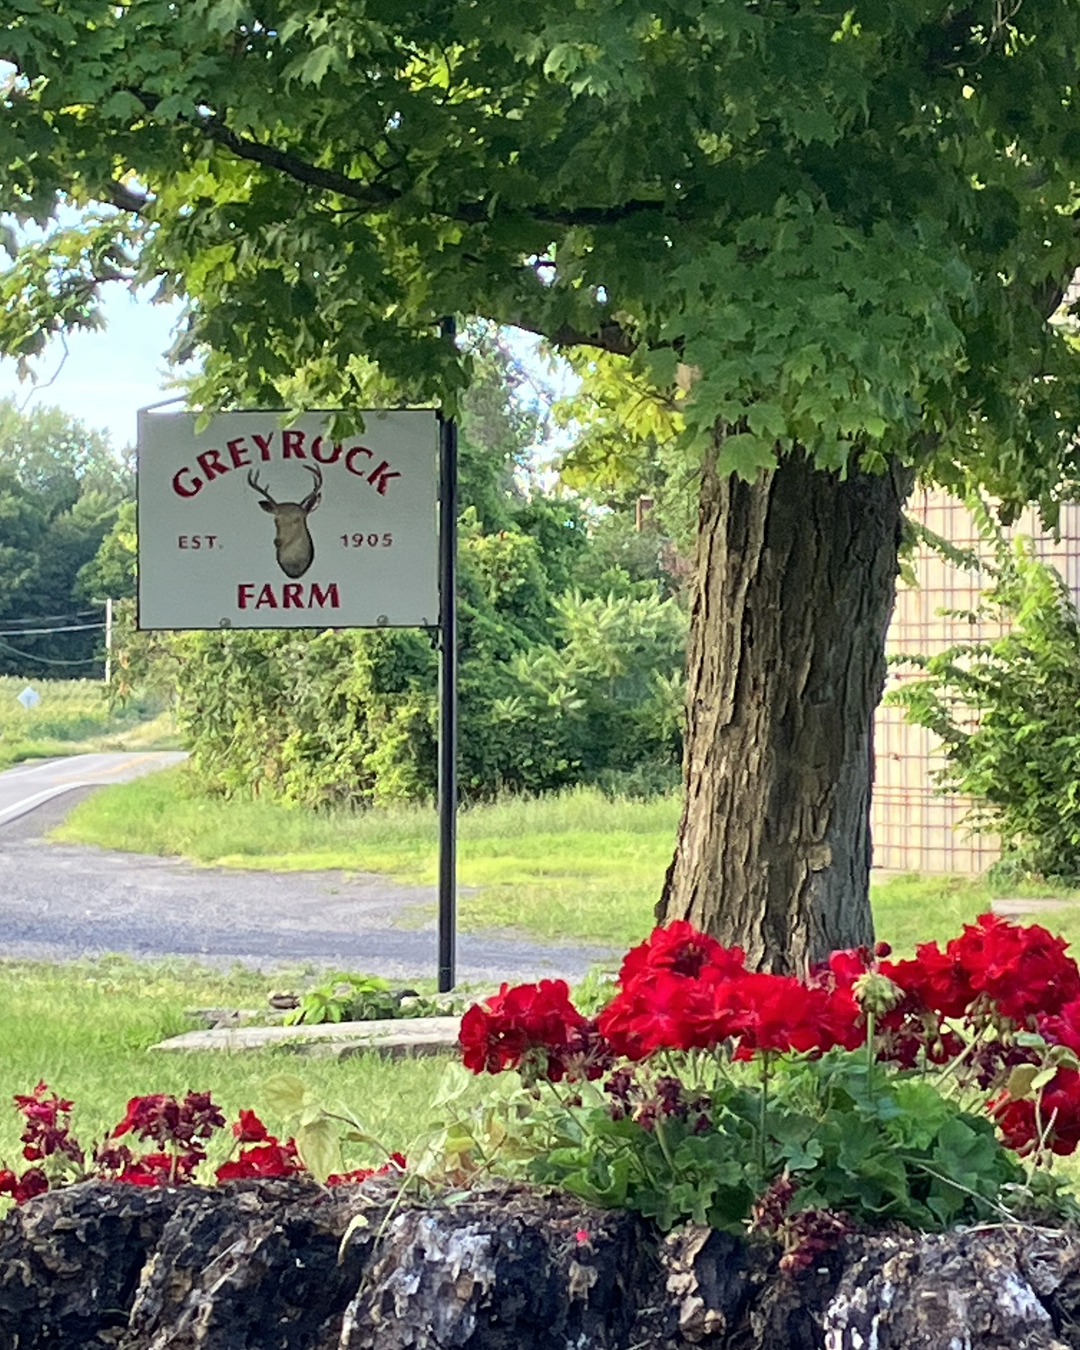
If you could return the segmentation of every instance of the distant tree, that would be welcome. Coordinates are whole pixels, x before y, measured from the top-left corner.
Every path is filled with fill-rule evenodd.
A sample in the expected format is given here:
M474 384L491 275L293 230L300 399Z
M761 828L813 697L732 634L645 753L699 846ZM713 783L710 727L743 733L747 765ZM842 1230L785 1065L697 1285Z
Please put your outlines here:
M0 401L0 631L0 672L31 676L51 673L75 676L91 673L103 636L98 628L77 628L96 621L101 609L90 604L105 594L84 584L83 571L94 559L133 488L131 468L110 449L108 437L53 407L20 412L12 400ZM33 630L68 627L74 631L43 633Z

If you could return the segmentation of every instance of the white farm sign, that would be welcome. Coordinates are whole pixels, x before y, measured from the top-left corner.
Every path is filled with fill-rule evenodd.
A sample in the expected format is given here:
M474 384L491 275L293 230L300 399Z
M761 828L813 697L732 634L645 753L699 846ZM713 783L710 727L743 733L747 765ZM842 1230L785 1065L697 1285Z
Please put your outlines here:
M328 414L305 414L283 427L280 412L239 412L216 415L204 430L196 434L194 413L140 414L138 455L139 627L147 629L429 626L438 624L436 488L437 422L434 412L410 411L364 412L364 430L341 440L327 434Z

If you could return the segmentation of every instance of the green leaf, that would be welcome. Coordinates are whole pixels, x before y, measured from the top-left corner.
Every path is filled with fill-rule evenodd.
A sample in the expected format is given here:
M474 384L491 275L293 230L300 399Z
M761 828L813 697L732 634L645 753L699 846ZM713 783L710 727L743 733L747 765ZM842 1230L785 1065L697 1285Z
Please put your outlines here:
M723 441L717 458L717 472L723 476L734 473L746 481L753 481L762 469L775 467L776 459L774 443L770 440L750 433L737 433L726 437Z
M143 115L146 110L145 105L133 94L126 90L118 90L109 96L102 104L99 111L103 118L125 122Z
M301 83L315 87L319 86L332 65L336 64L338 53L333 46L325 44L315 48L303 57L292 64L287 73Z
M318 1182L324 1182L331 1173L341 1169L341 1155L337 1129L333 1122L323 1117L303 1124L296 1130L295 1139L298 1151L305 1165Z
M263 1083L260 1096L266 1101L268 1109L280 1118L286 1119L299 1116L303 1112L308 1094L304 1082L294 1075L280 1074L271 1077Z

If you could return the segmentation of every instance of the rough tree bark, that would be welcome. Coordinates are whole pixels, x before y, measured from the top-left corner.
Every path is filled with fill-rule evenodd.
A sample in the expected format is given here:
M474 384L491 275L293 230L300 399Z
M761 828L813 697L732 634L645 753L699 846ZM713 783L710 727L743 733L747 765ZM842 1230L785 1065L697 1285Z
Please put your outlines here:
M687 919L727 944L742 945L753 968L798 972L835 949L873 941L868 892L871 847L869 813L873 768L873 717L885 679L884 640L894 602L903 505L913 483L913 471L894 465L883 475L825 473L795 455L750 483L705 470L700 491L697 559L688 655L687 728L684 762L685 801L675 854L657 910L659 920Z

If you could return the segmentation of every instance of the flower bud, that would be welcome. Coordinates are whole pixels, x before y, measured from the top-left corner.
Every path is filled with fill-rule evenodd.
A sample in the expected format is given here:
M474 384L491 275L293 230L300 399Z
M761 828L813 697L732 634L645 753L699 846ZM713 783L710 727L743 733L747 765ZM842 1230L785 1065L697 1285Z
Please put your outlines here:
M903 999L904 994L900 987L887 977L877 972L868 972L854 981L852 988L853 995L864 1011L878 1015L888 1012Z

